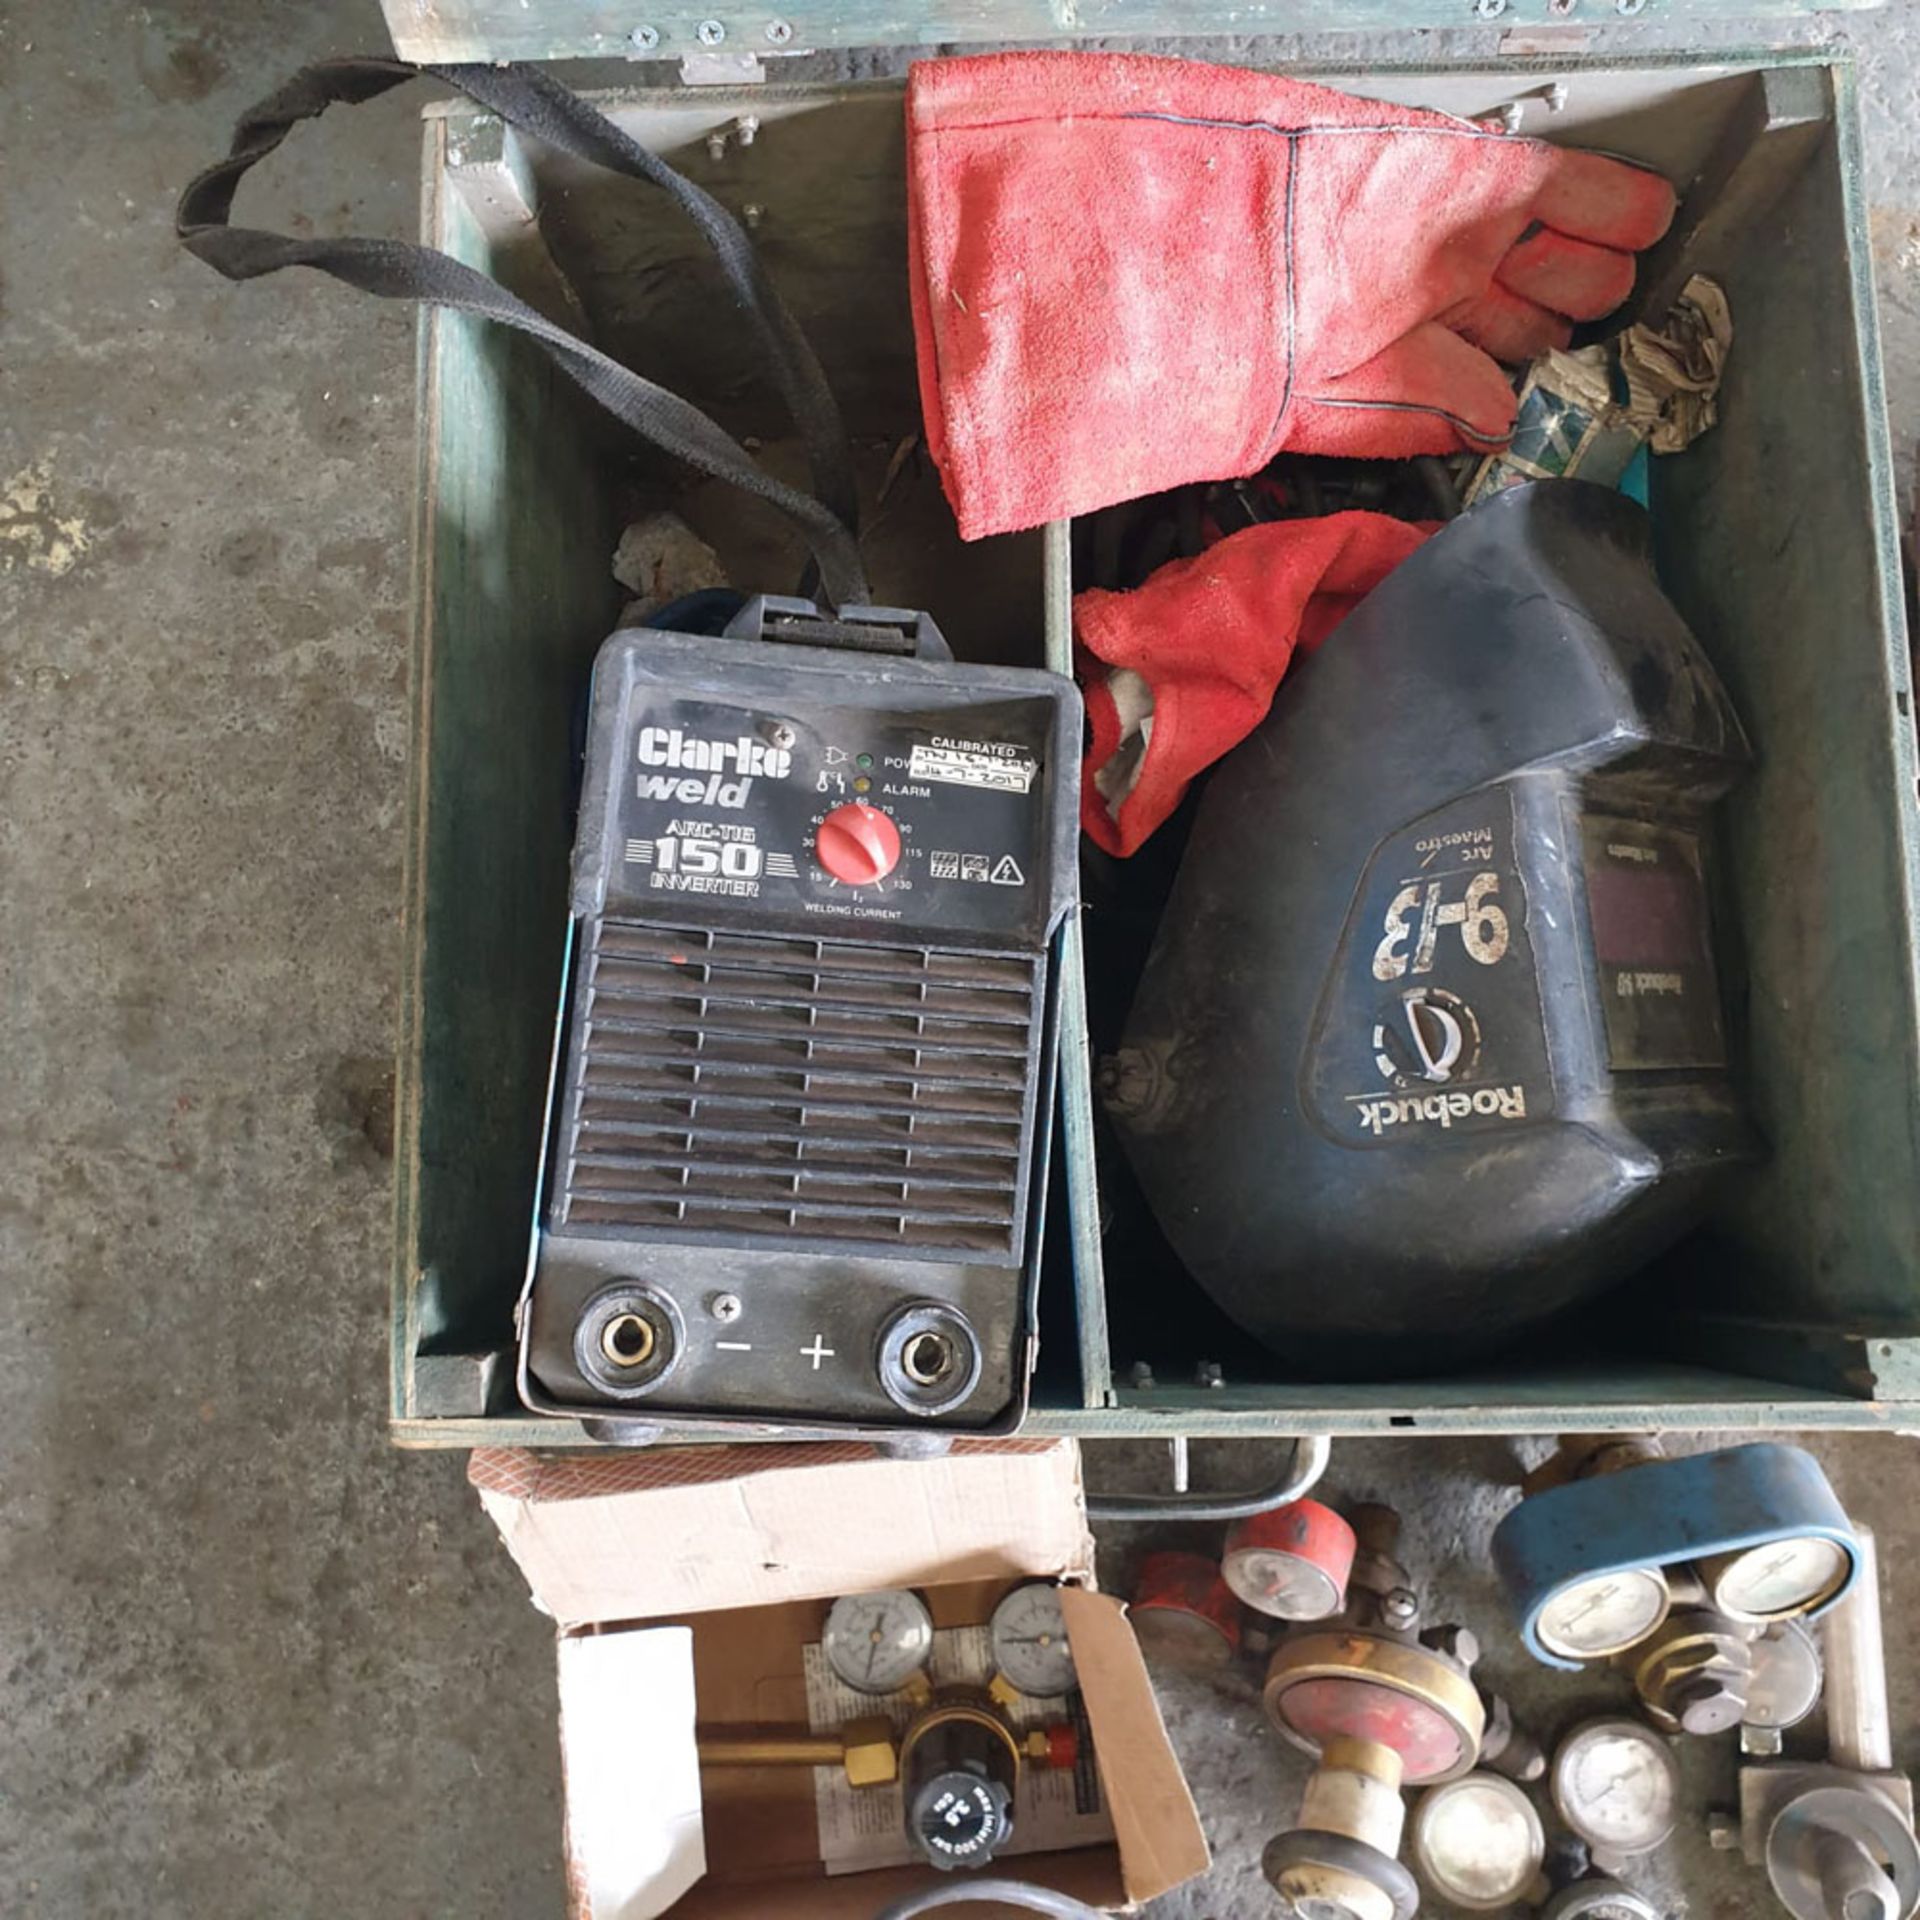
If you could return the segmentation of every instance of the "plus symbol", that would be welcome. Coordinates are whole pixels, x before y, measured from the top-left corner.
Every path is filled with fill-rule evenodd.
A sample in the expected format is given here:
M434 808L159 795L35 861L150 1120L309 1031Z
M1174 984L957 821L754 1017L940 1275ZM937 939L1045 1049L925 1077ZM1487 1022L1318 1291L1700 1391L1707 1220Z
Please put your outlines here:
M813 1371L817 1372L822 1361L827 1358L835 1357L835 1350L825 1345L823 1335L816 1333L811 1346L800 1348L801 1356L810 1358Z

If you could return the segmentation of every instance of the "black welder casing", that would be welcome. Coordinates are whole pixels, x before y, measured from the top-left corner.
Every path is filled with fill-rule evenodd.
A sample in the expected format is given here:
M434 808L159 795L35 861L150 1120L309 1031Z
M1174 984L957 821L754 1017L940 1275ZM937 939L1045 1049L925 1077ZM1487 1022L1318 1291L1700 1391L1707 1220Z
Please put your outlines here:
M1053 1091L1056 933L1073 898L1080 704L1072 682L1048 672L954 664L930 620L902 615L918 655L636 629L614 634L595 662L572 879L569 978L559 1021L540 1207L520 1321L520 1395L533 1410L608 1421L614 1438L688 1422L801 1431L1012 1430L1025 1413Z
M1442 529L1375 590L1282 690L1268 719L1213 774L1107 1084L1110 1110L1149 1202L1185 1266L1237 1323L1303 1376L1373 1378L1453 1367L1634 1271L1700 1219L1716 1173L1757 1150L1733 1077L1713 933L1711 809L1750 757L1739 722L1713 670L1654 578L1645 513L1615 493L1580 482L1543 482L1500 493Z

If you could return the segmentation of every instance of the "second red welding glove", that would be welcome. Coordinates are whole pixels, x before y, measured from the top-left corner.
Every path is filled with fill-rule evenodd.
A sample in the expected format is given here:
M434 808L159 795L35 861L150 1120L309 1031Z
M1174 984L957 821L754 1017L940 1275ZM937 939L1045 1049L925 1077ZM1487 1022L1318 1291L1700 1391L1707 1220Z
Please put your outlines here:
M1277 521L1246 528L1194 557L1162 566L1133 592L1089 590L1074 596L1073 624L1091 737L1082 781L1082 823L1089 836L1113 854L1130 855L1174 811L1191 780L1260 724L1295 653L1311 651L1432 529L1374 513L1351 511L1315 518Z
M1632 289L1635 254L1667 229L1675 198L1664 178L1626 163L1273 75L1142 55L1032 52L917 63L908 84L909 256L921 392L928 439L965 538L1021 528L1184 484L1254 474L1280 449L1385 458L1502 446L1512 426L1513 392L1494 357L1518 362L1567 341L1570 321L1608 314Z

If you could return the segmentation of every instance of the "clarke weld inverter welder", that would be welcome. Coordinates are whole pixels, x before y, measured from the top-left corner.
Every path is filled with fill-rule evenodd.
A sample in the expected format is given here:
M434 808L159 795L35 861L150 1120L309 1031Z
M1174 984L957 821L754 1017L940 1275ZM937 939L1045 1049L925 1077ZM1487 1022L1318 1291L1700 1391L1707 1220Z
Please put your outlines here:
M573 876L570 999L556 1060L543 1210L522 1317L521 1394L533 1409L637 1418L723 1416L795 1425L1011 1427L1023 1410L1051 1088L1051 939L1072 897L1079 701L1071 682L1043 671L956 666L929 619L869 609L829 621L801 602L757 602L720 639L646 630L615 633L596 665Z
M746 601L723 635L633 629L606 641L595 666L573 875L571 930L534 1248L518 1313L520 1396L535 1411L617 1420L620 1439L673 1419L818 1427L1009 1430L1023 1415L1030 1364L1054 1057L1052 940L1073 897L1080 706L1072 681L1049 672L958 666L929 618L873 606L854 529L857 497L845 428L817 358L728 209L539 68L445 64L430 71L531 136L656 189L700 230L805 444L814 493L780 482L705 412L607 356L459 259L394 241L281 235L229 224L238 182L305 118L372 98L423 70L381 57L317 62L243 117L230 151L183 190L176 227L189 250L235 281L304 265L381 296L427 301L518 330L633 432L679 463L774 505L805 534L828 615L806 600Z

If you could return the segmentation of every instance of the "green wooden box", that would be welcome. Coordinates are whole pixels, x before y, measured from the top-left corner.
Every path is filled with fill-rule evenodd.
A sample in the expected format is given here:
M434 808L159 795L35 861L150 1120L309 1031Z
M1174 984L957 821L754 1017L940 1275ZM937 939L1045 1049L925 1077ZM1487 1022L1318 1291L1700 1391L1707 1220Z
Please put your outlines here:
M1475 114L1517 99L1527 129L1718 180L1698 243L1730 289L1737 333L1719 428L1657 468L1654 507L1664 579L1720 667L1755 740L1760 766L1729 806L1754 1082L1772 1159L1739 1179L1658 1290L1625 1291L1596 1327L1543 1339L1482 1374L1413 1383L1299 1384L1247 1348L1195 1346L1192 1285L1170 1270L1157 1299L1109 1301L1101 1265L1077 928L1070 936L1062 1119L1031 1430L1085 1435L1920 1425L1920 1098L1916 1094L1916 751L1852 73L1829 54L1812 52L1330 72L1320 76L1374 96ZM619 524L638 503L669 497L746 581L785 582L797 560L780 527L716 487L674 493L522 340L438 313L422 320L413 747L400 1093L392 1402L395 1435L414 1444L580 1443L580 1428L518 1411L508 1358L522 1280L565 925L570 721L586 666L620 605L607 565ZM963 657L1067 663L1065 530L962 546L921 453L905 281L900 86L770 82L619 91L606 99L619 121L743 213L842 394L868 487L871 567L882 598L932 608ZM718 301L698 243L645 191L532 147L473 109L451 105L426 118L423 222L428 240L479 265L796 466L747 334ZM632 30L593 6L480 12L392 3L396 39L415 57L605 52ZM734 32L734 47L834 40L778 19ZM700 51L693 25L662 19L659 52ZM984 8L927 38L978 38ZM1128 8L1107 7L1104 31L1126 31Z

